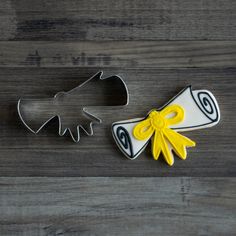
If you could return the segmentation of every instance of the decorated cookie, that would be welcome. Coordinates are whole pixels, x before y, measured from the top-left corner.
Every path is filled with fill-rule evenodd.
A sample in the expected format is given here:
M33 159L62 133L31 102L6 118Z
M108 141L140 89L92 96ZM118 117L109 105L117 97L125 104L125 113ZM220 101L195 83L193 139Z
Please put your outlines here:
M216 100L212 93L206 90L192 90L189 85L173 98L169 102L159 109L154 109L149 112L146 117L116 122L112 124L112 134L119 148L128 158L132 160L138 157L146 147L150 140L152 144L152 154L154 159L157 160L161 152L165 160L171 167L174 163L173 152L184 160L187 156L186 147L193 147L196 145L194 141L179 133L181 132L205 128L216 125L220 119L220 111Z

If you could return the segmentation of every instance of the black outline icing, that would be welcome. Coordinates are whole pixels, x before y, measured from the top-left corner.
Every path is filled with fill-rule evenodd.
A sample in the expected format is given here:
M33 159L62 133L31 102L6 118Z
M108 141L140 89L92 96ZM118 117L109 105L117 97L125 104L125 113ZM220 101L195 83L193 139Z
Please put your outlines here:
M116 135L119 141L127 151L127 148L130 152L130 156L132 157L134 156L133 153L133 148L131 140L128 132L124 127L120 126L118 126L116 130ZM124 143L122 138L126 139L125 140L125 143ZM123 131L122 133L119 131Z
M211 100L212 104L207 101L209 104L211 108L211 112L208 112L208 110L206 109L203 109L208 113L206 114L207 113L204 113L208 118L214 122L214 121L218 120L218 114L216 105L213 100L209 95L207 92L199 92L197 95L198 98L200 103L201 104L203 108L207 107L205 106L204 105L204 101L202 101L205 99L209 98L210 102ZM216 113L216 117L215 119L211 118L208 114L213 114L214 114L214 110L212 106L213 103L213 107L214 106ZM202 100L201 101L200 96L201 94L205 94L209 96L208 97L204 97L203 100ZM199 108L203 111L200 107Z
M123 123L116 123L112 124L112 133L115 140L118 145L119 149L127 156L131 159L134 159L144 150L148 143L151 137L150 137L141 149L134 155L133 151L133 147L131 141L130 136L128 132L125 128L120 126L121 127L117 127L117 129L119 128L123 128L127 134L129 138L131 144L132 150L131 155L129 155L121 148L120 141L121 140L117 139L117 131L116 129L116 134L115 136L114 128L115 126L133 123L137 123L142 121L146 119L145 117L144 119L142 119L135 121L132 122L132 121L127 122Z

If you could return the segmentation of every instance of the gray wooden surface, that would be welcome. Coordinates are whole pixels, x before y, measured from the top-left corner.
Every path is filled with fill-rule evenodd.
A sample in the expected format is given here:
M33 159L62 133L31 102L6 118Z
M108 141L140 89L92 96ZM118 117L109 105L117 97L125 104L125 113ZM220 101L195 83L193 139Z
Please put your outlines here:
M0 209L1 235L79 235L83 236L94 235L127 235L131 236L144 235L161 235L170 236L177 235L181 236L210 235L216 236L221 235L234 236L236 231L235 217L236 205L236 178L135 178L85 178L0 178Z
M235 123L236 107L236 2L232 0L207 0L203 1L185 0L141 0L125 1L103 0L99 1L51 0L46 1L26 0L0 0L0 199L0 235L130 235L202 235L235 235L236 209L236 127ZM217 126L206 130L189 132L188 136L197 142L197 147L189 149L187 161L181 161L176 157L174 167L170 168L162 160L154 161L151 156L150 147L135 161L129 161L120 153L111 136L110 125L114 121L142 116L152 108L161 106L185 86L191 84L196 89L210 89L218 100L222 115L221 123ZM82 136L80 143L74 144L69 137L58 137L57 132L57 121L52 122L36 136L31 133L21 124L16 111L16 104L19 97L38 98L52 97L58 91L71 89L86 80L98 70L104 70L105 76L116 74L121 75L129 87L130 103L123 111L109 109L93 111L105 118L103 124L95 127L95 136L91 137Z
M169 0L134 0L130 1L122 0L118 1L114 0L89 1L85 0L52 0L48 1L26 0L21 1L15 0L3 0L0 7L1 13L1 26L2 32L0 38L4 40L79 40L136 40L186 40L199 39L222 40L226 39L231 40L235 40L236 28L236 3L232 0L208 0L204 1L184 0L177 0L173 1Z

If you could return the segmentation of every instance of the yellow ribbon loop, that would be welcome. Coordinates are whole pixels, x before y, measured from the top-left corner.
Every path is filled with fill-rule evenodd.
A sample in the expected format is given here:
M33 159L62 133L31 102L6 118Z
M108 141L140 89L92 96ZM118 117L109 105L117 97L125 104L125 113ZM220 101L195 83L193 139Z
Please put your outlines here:
M139 123L134 127L133 132L134 137L139 140L144 140L152 137L152 155L156 161L162 151L164 157L166 161L169 165L173 165L174 159L172 153L172 148L178 156L182 159L186 159L187 154L186 147L191 147L195 146L195 142L188 138L180 134L168 127L172 125L180 123L184 120L184 109L180 106L175 104L166 107L159 112L155 110L151 111L148 116L145 120Z

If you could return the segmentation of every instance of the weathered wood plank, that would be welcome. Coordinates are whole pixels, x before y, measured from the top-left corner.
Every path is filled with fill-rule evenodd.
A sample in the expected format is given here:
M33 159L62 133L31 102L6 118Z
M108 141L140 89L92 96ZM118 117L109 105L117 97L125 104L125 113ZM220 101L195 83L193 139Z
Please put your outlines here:
M183 0L158 0L144 1L146 0L120 1L112 0L90 1L80 0L82 1L68 0L70 1L56 0L45 1L27 0L20 1L14 0L2 0L0 7L0 40L123 40L159 40L191 40L195 39L222 40L231 40L236 38L236 5L234 1L228 0L209 0L205 1Z
M236 178L231 178L0 178L0 235L34 235L38 236L51 235L123 235L161 235L170 236L221 235L234 236L236 231Z
M116 41L115 43L111 41L101 42L55 42L43 41L39 42L33 41L6 41L0 43L0 67L84 67L82 66L91 67L130 67L134 68L143 67L173 68L184 67L236 67L236 41Z
M73 143L69 137L58 137L57 132L57 122L52 123L38 135L31 134L21 123L16 112L16 102L21 97L41 98L53 96L58 91L71 89L87 79L99 69L95 68L59 68L55 69L45 68L1 68L0 73L0 116L2 121L0 125L1 132L0 137L0 176L7 176L184 176L236 176L236 147L235 143L236 137L236 128L234 120L236 108L235 97L236 86L235 81L236 69L165 69L133 69L115 68L105 69L105 75L118 74L122 76L126 82L130 92L130 105L121 110L108 109L93 111L103 119L103 124L94 126L95 135L91 137L83 136L78 144ZM189 157L185 162L175 158L176 162L174 168L169 168L164 162L152 160L149 147L136 161L129 161L121 153L116 146L111 136L110 126L112 122L130 118L141 117L151 109L162 105L184 87L190 84L196 89L209 89L214 93L219 103L222 115L222 121L218 126L205 130L189 132L187 136L197 142L197 147L189 149ZM97 91L90 91L92 96Z

